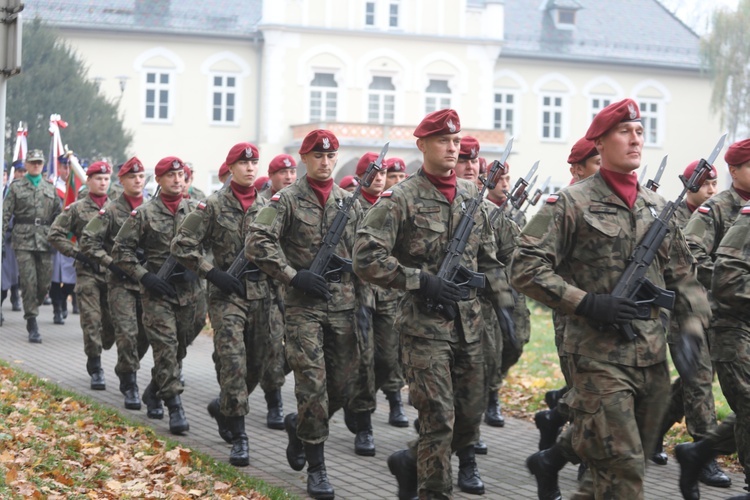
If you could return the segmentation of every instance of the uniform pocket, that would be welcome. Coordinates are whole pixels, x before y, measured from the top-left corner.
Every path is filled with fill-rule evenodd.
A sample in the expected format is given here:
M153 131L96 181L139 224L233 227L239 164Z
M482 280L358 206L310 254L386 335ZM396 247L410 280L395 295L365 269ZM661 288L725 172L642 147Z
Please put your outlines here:
M442 235L446 230L445 224L441 221L437 220L430 216L422 214L415 214L412 222L415 227L413 236L410 240L409 247L409 253L415 256L419 256L433 251L433 247L438 244ZM438 218L441 214L437 213Z
M565 397L565 401L573 412L575 417L572 435L572 446L578 455L593 460L606 460L622 454L630 446L631 427L636 427L633 409L633 401L631 395L624 391L604 395L583 391L575 388ZM635 428L635 435L639 434Z

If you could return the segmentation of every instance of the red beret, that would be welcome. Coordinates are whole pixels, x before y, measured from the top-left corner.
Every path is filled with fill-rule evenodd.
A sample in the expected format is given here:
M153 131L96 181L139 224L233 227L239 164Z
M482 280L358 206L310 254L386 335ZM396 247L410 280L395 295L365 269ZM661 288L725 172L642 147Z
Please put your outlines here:
M725 154L724 159L728 165L737 166L742 164L750 160L750 139L746 139L741 141L736 142L730 146Z
M97 174L111 174L112 170L111 166L106 162L102 161L98 161L93 163L87 168L86 173L87 177Z
M269 175L276 173L280 170L287 169L296 168L296 163L293 157L287 154L280 154L273 158L269 165L268 170Z
M339 183L339 187L343 189L353 186L355 187L358 186L358 183L354 176L349 175L344 177L343 177Z
M406 172L406 166L404 160L400 158L396 157L392 157L383 161L387 169L387 172Z
M227 155L225 163L231 165L242 160L257 160L259 157L259 153L257 147L248 142L243 142L234 145Z
M460 132L461 128L460 120L456 111L452 109L443 109L431 113L426 116L414 131L413 135L418 138L422 138L434 135L439 135L454 134Z
M584 137L578 140L571 149L567 162L569 164L583 163L588 159L599 154L599 153L594 144L594 142Z
M632 99L626 98L626 99L609 105L602 109L594 118L584 138L592 141L602 136L619 123L625 122L640 121L640 112L638 104Z
M261 176L256 179L254 183L254 186L257 191L261 191L266 187L266 183L269 181L269 177L263 176Z
M472 160L478 157L480 146L478 140L475 138L470 136L466 136L461 138L460 145L459 158Z
M189 180L190 176L192 175L192 171L189 165L187 163L184 165L185 179L186 181Z
M225 161L221 166L218 173L219 178L229 174L229 168L226 163Z
M155 168L155 174L157 177L165 174L171 171L178 171L184 169L184 163L178 158L174 156L170 156L162 159L158 162Z
M378 158L378 154L371 152L367 152L360 158L357 164L355 173L357 177L361 177L367 169L370 163L374 162Z
M118 172L118 177L121 177L129 173L138 173L146 171L141 162L138 158L134 156L125 162L120 168Z
M689 179L692 175L697 167L699 163L697 160L690 163L685 169L682 176L686 179ZM707 179L717 179L718 175L717 170L715 166L711 165L711 171Z
M323 152L333 152L337 151L339 147L339 143L337 138L331 131L319 129L316 129L307 134L307 135L303 141L298 152L300 155L309 153L310 151Z
M488 170L487 167L487 160L483 157L479 157L479 174L486 174Z

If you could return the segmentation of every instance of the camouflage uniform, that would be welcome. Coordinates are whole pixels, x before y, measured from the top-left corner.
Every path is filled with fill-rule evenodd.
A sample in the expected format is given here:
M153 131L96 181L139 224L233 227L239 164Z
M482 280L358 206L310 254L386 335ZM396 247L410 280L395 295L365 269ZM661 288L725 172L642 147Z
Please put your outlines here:
M637 337L632 343L611 327L602 330L574 312L587 293L609 293L621 275L633 250L664 205L663 198L641 187L631 210L611 190L598 173L551 196L537 214L523 229L514 258L511 272L513 285L528 295L566 314L563 348L567 354L572 386L563 400L569 405L574 422L572 441L577 454L590 466L597 498L642 498L645 458L653 451L665 411L669 388L665 330L656 310L652 311L652 319L632 321ZM705 292L696 279L694 262L678 228L672 224L672 232L665 238L645 276L656 285L676 291L675 313L683 332L693 337L700 335L709 318L709 309Z
M418 440L410 444L417 457L418 488L421 495L451 496L453 487L450 452L472 447L477 442L483 409L485 379L481 338L485 327L480 302L473 290L469 299L458 303L458 318L450 322L437 312L428 310L425 300L419 293L421 271L437 273L454 228L459 222L466 204L477 195L475 184L458 178L455 198L451 205L428 179L421 170L385 192L366 216L359 230L355 247L354 269L361 278L380 286L405 290L406 294L400 302L394 327L400 336L403 364L412 402L419 412L420 432ZM460 262L468 269L491 273L501 270L502 266L496 259L497 250L484 204L475 214L475 224ZM496 307L512 307L512 297L509 289L485 291Z
M268 359L267 354L270 342L269 329L269 314L271 307L271 297L268 277L257 271L251 281L249 273L242 281L247 292L244 297L225 293L212 283L208 284L208 309L214 332L214 363L221 391L221 413L226 416L244 416L249 412L248 397L257 385ZM235 258L244 248L246 229L259 210L268 203L264 199L256 198L254 204L245 212L231 189L222 189L199 203L197 209L188 215L181 224L171 245L173 255L187 268L203 277L215 267L205 259L202 249L204 245L212 250L216 267L224 271L228 270Z
M159 296L142 286L141 293L143 304L143 321L154 358L154 367L152 371L152 379L158 388L157 396L164 400L170 400L184 391L180 378L181 363L187 353L187 348L205 325L206 317L205 293L201 282L193 273L185 273L180 276L174 276L169 280L175 290L177 298ZM179 225L197 203L183 199L173 215L159 197L155 197L131 212L115 238L112 256L114 263L139 282L147 272L157 273L169 255L170 243ZM141 247L145 252L146 265L140 264L136 250Z
M89 359L101 355L102 349L109 350L115 342L114 329L107 302L107 283L104 273L105 269L96 264L92 267L76 259L75 266L77 279L75 290L80 309L80 322L83 333L84 351ZM75 258L79 252L78 244L69 238L74 237L79 242L84 228L101 210L89 195L66 207L55 220L50 229L48 240L60 253L68 257Z
M207 198L206 193L201 190L200 189L193 186L191 186L188 191L189 197L190 199L198 201L203 200Z
M288 287L297 271L309 268L330 225L338 212L339 204L350 194L334 184L326 204L322 207L307 181L307 176L302 176L295 183L272 196L270 205L261 210L251 225L245 248L246 256L264 272L287 287L285 299L286 334L285 339L286 358L295 375L295 391L298 405L297 436L306 444L322 443L327 439L329 430L328 419L336 411L346 405L351 394L351 383L359 365L357 334L355 330L355 277L347 273L342 274L340 283L329 282L328 287L332 297L330 301L309 296L297 289ZM341 258L350 258L356 225L362 212L359 204L355 203L349 215L347 226L335 251Z
M19 268L19 273L25 320L38 317L38 307L43 301L50 287L52 268L50 246L47 240L50 224L61 213L61 207L53 185L43 180L35 187L29 179L28 174L11 183L3 203L3 234L7 233L10 219L14 216L14 224L12 230L12 242Z

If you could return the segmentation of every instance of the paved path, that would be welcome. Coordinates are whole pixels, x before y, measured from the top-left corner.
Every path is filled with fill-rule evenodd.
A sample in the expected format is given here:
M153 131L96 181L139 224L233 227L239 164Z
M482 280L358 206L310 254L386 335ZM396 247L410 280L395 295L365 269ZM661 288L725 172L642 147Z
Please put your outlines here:
M123 414L191 447L198 449L222 461L228 460L229 446L218 436L214 422L206 413L206 403L219 393L211 358L212 338L201 334L189 349L184 365L186 384L183 401L191 429L187 436L170 436L168 429L168 419L157 421L147 419L144 411L125 410L114 371L116 353L114 348L101 356L107 380L107 391L90 391L78 315L69 316L64 326L52 325L52 306L41 307L39 325L43 340L42 345L28 344L22 312L10 312L9 300L3 306L5 322L0 331L0 357L19 368L117 409ZM396 498L395 481L387 469L386 457L416 436L413 429L395 428L387 425L388 403L380 393L377 410L373 416L377 455L369 458L354 455L353 436L345 427L342 414L334 415L331 424L331 434L326 444L327 470L338 499L369 499ZM500 499L536 499L536 483L525 467L524 460L537 447L538 433L532 422L509 418L504 428L482 427L482 434L489 447L489 455L477 457L487 492L483 498ZM246 473L305 498L306 473L291 471L285 458L286 436L284 432L265 427L265 401L259 388L250 397L250 413L246 419L250 445L250 466L243 469ZM672 457L666 467L650 466L647 472L646 499L679 498L677 461ZM722 499L742 493L743 477L734 473L732 489L701 488L702 499ZM560 485L565 499L576 489L576 468L568 465L560 474ZM295 407L291 374L282 390L285 409L290 410ZM152 359L149 352L143 360L139 382L142 390L148 382ZM416 411L410 407L406 409L410 421L416 417ZM456 488L456 498L478 498L460 493ZM453 473L455 479L458 465L454 456Z

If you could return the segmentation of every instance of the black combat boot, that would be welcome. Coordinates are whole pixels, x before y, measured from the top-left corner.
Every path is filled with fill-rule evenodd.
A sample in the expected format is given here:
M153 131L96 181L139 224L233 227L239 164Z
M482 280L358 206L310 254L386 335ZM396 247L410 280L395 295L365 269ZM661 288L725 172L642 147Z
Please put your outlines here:
M388 423L392 426L405 428L409 426L409 422L404 412L400 391L395 391L397 392L386 393L386 399L388 400L390 408Z
M357 431L355 413L348 409L345 405L343 409L344 414L344 418L345 424L348 429L351 433L356 435Z
M727 488L731 487L732 481L721 469L715 459L713 459L703 466L701 469L699 481L709 486L716 487Z
M654 463L658 465L666 465L668 462L668 456L664 450L663 445L665 437L667 433L675 423L671 418L669 422L665 421L662 425L656 447L653 454L651 455L650 460Z
M375 456L376 451L374 442L373 431L371 423L371 415L370 411L364 411L366 412L355 413L355 420L357 428L357 433L354 442L355 454L362 456Z
M22 310L19 291L19 285L12 285L10 291L10 295L11 301L12 311L17 312Z
M550 410L543 410L536 413L534 418L537 427L540 433L539 450L544 450L550 448L555 442L562 428L567 421L567 419L561 415L557 408Z
M475 456L474 446L471 445L457 451L457 455L459 459L458 486L462 492L467 493L481 495L485 493L485 488L477 467Z
M142 396L142 401L147 405L147 417L151 419L163 419L163 406L161 401L157 396L153 381L153 379L146 387Z
M417 500L418 496L418 485L416 456L411 449L403 449L395 452L388 457L387 462L390 472L396 477L398 485L398 500Z
M215 419L218 427L218 432L221 438L228 444L233 444L233 437L227 418L220 412L220 399L215 397L207 406L207 410L210 416Z
M89 357L87 361L87 370L90 376L90 388L93 390L106 390L106 384L103 370L101 366L101 356L96 356L94 357Z
M568 390L568 386L563 386L562 388L554 390L547 391L544 398L545 402L550 410L556 408L560 399L566 394Z
M487 410L486 409L484 420L486 424L495 427L503 427L505 424L505 420L502 414L499 399L499 395L497 391L491 390L489 394Z
M306 461L306 457L304 445L297 435L297 413L291 413L286 415L284 421L285 425L285 429L288 435L288 444L286 450L286 457L291 468L296 471L300 471L304 468Z
M528 457L526 461L527 468L535 477L537 482L538 494L539 500L561 500L562 498L558 483L558 472L565 466L566 461L560 449L560 445L556 444L546 450L540 451Z
M180 395L174 395L176 396L164 400L164 404L166 405L169 412L169 428L171 433L177 435L181 435L188 431L189 431L189 422L188 424L182 405Z
M62 309L60 305L60 300L54 300L52 306L53 304L53 323L58 325L62 325L65 323L62 314Z
M27 326L26 326L28 334L28 341L31 343L42 343L42 338L38 328L37 322L35 317L27 319Z
M715 453L707 441L703 440L699 442L678 444L674 449L675 455L680 466L680 471L679 484L680 490L685 500L700 500L700 495L698 483L700 476L701 469L712 460L715 458Z
M271 429L284 430L284 418L282 398L280 389L276 389L276 390L265 392L265 398L267 405L267 427Z
M137 377L135 372L128 372L126 373L118 374L120 382L120 391L124 396L124 405L126 409L135 410L141 410L141 401L139 395L139 390L137 384Z
M304 444L304 452L308 463L307 492L310 497L314 499L334 499L334 490L330 484L327 475L324 456L324 442L316 444Z
M486 443L480 438L474 446L474 448L475 454L480 455L487 455L488 453L488 447Z
M224 417L228 423L232 436L232 448L230 454L229 463L234 466L243 467L249 465L249 449L248 438L245 429L245 416L234 416L232 417Z

